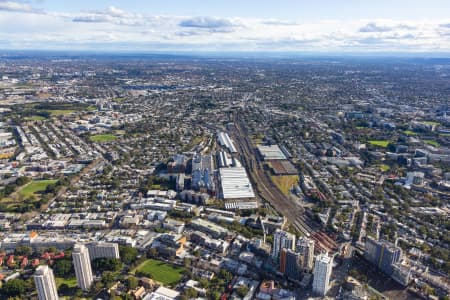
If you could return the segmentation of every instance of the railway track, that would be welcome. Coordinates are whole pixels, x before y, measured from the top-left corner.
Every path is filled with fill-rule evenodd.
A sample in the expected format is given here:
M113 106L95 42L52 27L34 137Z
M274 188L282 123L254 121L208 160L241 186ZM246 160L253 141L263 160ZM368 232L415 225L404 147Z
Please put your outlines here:
M237 143L241 156L241 160L248 171L250 178L256 189L258 196L265 201L271 204L281 215L285 216L295 229L307 236L315 232L306 222L303 208L290 199L280 191L276 185L272 181L269 176L264 170L260 161L256 159L255 147L250 140L249 135L243 122L235 114L234 119L235 129L232 133L233 137Z

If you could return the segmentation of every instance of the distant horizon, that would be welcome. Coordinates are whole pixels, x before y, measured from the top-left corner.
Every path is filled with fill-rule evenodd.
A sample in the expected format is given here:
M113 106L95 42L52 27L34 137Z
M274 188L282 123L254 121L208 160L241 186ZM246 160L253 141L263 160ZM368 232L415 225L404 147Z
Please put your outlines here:
M399 58L426 59L430 58L441 59L450 59L450 52L421 52L381 51L377 52L369 51L361 52L313 51L257 51L247 50L233 51L207 50L203 51L197 50L181 50L167 51L163 50L159 51L155 50L133 50L87 49L78 50L54 49L0 49L0 59L10 55L17 55L21 53L29 55L35 54L44 55L70 56L77 55L100 55L105 54L113 56L118 55L141 56L150 56L154 55L169 56L176 56L180 57L185 56L200 57L205 57L244 58L245 56L267 58L299 58L303 57L308 58L391 58Z

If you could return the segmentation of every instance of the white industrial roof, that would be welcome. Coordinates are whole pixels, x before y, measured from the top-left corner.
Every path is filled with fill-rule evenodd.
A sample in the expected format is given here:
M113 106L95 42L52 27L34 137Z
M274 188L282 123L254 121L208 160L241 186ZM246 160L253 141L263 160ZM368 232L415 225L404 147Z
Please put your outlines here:
M271 146L257 145L258 149L262 156L263 156L264 160L282 160L286 159L286 157L279 147L278 145L269 145Z
M223 199L251 198L254 198L255 196L254 192L246 172L244 167L232 167L230 168L220 168L219 171L222 190Z
M227 133L223 132L219 132L218 135L219 143L223 146L227 147L231 153L236 153L237 151L233 141L231 139Z

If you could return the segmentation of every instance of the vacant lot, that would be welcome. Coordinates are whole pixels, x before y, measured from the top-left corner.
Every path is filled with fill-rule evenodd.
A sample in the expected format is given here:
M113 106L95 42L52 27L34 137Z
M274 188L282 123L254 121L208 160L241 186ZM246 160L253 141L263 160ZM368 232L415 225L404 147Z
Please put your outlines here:
M291 188L297 183L299 179L299 175L286 175L282 176L271 176L272 181L276 184L276 186L284 193L282 194L288 195Z
M135 271L141 273L146 276L148 276L157 281L165 285L172 285L178 283L181 279L183 275L184 269L180 267L170 265L166 263L157 260L149 259L137 267Z
M53 184L57 182L57 180L39 180L37 181L31 181L31 182L27 184L19 190L19 194L23 196L25 198L27 198L37 193L45 191L48 185Z
M90 140L94 142L108 142L115 141L117 138L118 137L112 134L100 134L98 135L94 135L90 136Z

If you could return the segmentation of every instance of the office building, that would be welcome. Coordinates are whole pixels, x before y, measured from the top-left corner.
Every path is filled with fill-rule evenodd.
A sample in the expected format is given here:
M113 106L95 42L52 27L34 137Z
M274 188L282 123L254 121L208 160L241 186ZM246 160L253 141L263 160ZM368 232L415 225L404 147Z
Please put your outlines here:
M378 241L369 236L368 236L366 240L365 247L366 249L364 254L365 258L373 264L377 266L381 271L387 275L391 275L394 270L393 265L400 261L402 253L400 248L389 242L382 240Z
M88 249L89 253L89 256L91 261L97 258L114 258L119 259L119 248L117 243L101 242L94 242L87 245L86 245Z
M300 280L301 269L300 262L300 253L298 253L290 249L283 248L281 251L280 258L280 270L284 275L290 279L295 280Z
M304 237L302 237L298 240L297 245L297 252L300 253L300 265L302 270L305 271L311 271L313 267L314 253L314 240Z
M280 257L281 251L284 248L294 250L295 242L295 235L292 234L282 230L277 229L274 234L274 238L272 252L272 258L276 261L278 261Z
M73 249L72 255L73 257L73 261L78 287L85 291L89 290L93 282L93 278L88 248L84 245L80 244L76 244Z
M333 258L329 257L327 253L322 253L316 257L313 274L314 275L313 284L313 292L321 296L325 296L329 289L330 285L329 285L332 269Z
M39 300L59 300L58 296L57 291L54 275L52 270L46 265L40 265L36 270L34 276L34 280Z

